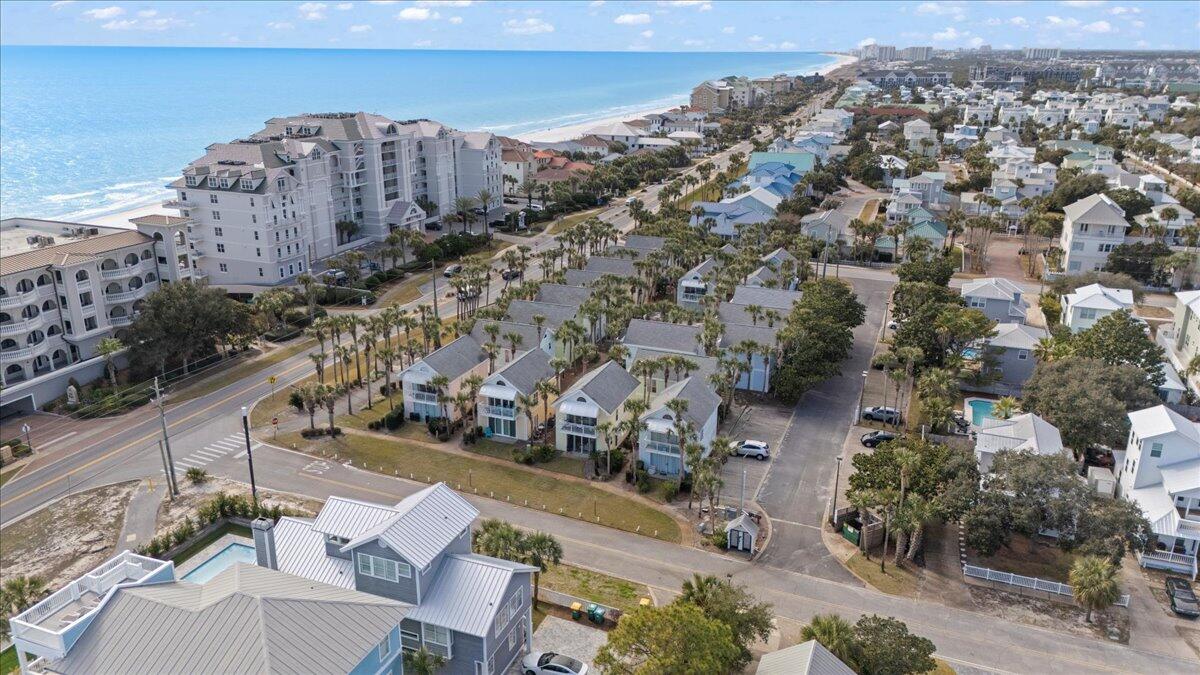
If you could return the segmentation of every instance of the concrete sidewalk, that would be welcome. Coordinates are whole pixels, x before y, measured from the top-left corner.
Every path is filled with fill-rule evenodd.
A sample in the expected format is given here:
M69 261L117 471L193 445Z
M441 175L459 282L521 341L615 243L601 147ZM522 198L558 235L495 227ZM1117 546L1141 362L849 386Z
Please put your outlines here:
M125 521L117 542L117 548L134 550L150 541L156 535L158 511L163 499L167 493L166 479L147 479L138 485L126 509Z

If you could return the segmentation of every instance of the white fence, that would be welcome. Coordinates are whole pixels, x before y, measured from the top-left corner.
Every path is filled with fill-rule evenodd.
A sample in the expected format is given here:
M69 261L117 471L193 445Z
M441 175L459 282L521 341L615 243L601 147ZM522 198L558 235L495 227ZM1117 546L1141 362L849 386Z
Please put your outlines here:
M981 579L991 582L1014 586L1023 589L1065 596L1069 598L1073 598L1070 585L1043 579L1031 577L969 565L963 565L964 576ZM1127 594L1122 594L1114 604L1118 606L1128 607L1131 597Z

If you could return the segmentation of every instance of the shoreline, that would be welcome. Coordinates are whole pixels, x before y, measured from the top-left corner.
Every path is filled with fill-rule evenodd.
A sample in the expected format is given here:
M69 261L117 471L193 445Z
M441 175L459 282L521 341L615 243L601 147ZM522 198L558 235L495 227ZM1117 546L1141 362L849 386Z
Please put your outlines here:
M682 96L678 102L665 106L661 105L643 110L588 120L581 122L512 134L513 138L529 143L553 143L577 138L588 130L597 126L630 120L675 109L687 103L687 96ZM129 219L156 214L176 215L173 211L163 208L159 202L174 196L165 189L161 197L156 197L154 203L105 214L91 215L80 217L67 214L57 219L102 226L132 229ZM828 76L857 62L858 58L844 54L820 52L824 56L834 58L833 62L814 69L815 73ZM807 69L787 72L808 73ZM497 136L506 135L493 131Z

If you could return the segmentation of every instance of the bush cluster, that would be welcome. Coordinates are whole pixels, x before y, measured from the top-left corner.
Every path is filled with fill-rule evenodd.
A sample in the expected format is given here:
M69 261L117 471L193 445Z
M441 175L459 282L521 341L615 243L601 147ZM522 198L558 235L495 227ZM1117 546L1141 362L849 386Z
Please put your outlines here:
M256 504L250 499L241 495L230 495L219 491L212 499L199 508L195 519L188 517L176 527L161 535L155 537L137 550L138 554L155 557L186 542L202 529L221 518L238 517L252 519L262 517L276 520L285 515L302 515L290 509L285 509L278 505Z
M318 427L314 429L307 428L301 429L300 433L303 438L312 438L321 437L329 435L334 436L342 435L343 433L340 427L335 426L331 433L329 428L325 427Z
M385 429L389 431L394 431L404 424L405 420L403 407L397 407L386 413L381 419L372 421L368 423L368 429L373 430Z
M512 450L513 458L515 462L527 465L532 465L538 463L546 463L551 461L558 457L560 453L553 445L545 444L541 444L531 447L517 447Z

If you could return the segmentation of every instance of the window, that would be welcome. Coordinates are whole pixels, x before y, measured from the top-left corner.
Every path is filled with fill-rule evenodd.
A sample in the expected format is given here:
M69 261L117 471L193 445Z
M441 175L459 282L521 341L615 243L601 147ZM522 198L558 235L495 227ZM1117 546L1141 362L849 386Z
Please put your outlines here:
M275 233L275 238L276 242L279 242L280 240L280 233L281 232L277 231Z
M222 237L223 235L223 228L219 227L214 227L214 235L217 237Z
M522 603L519 591L515 591L507 602L500 606L495 619L495 633L498 638L503 630L520 611Z
M1028 352L1024 350L1022 350L1018 352L1018 359L1021 360L1027 360L1028 358Z
M216 244L216 249L218 253L224 253L225 251L225 247L223 243L220 243Z
M451 658L451 635L448 629L441 627L427 624L423 624L423 628L424 642L427 649L448 659Z
M281 278L285 278L284 269L282 266L278 268L279 276Z
M264 270L262 267L258 267L258 276L260 277L264 277Z
M1155 442L1157 443L1152 443L1151 448L1150 455L1152 458L1156 458L1161 457L1163 448L1162 443Z
M256 257L261 257L261 248L257 247L255 249L256 253Z
M282 256L282 249L279 247L277 247L277 258L281 258Z
M1084 250L1084 246L1083 242L1072 242L1072 251L1080 251Z
M215 204L219 203L218 196L219 195L214 194L210 194L210 203Z
M93 316L91 317L86 317L84 321L85 327L85 331L89 331L97 329L97 319Z
M1096 310L1091 308L1085 308L1080 310L1080 319L1096 319Z
M80 304L84 307L91 306L93 303L92 293L88 292L84 292L80 294Z
M377 649L378 653L378 659L382 664L392 652L392 636L390 631L379 644Z
M288 267L288 272L289 276L294 275L295 273L294 268L294 264L289 264Z
M986 299L980 298L975 298L973 297L969 299L969 306L972 308L986 308Z
M401 578L411 578L411 567L405 563L372 555L357 553L358 569L360 574L393 582L397 582Z
M252 196L249 200L249 203L250 207L254 207L255 205L255 201L253 197Z
M240 182L241 189L246 190L253 190L253 180L243 179ZM251 200L251 205L253 205L253 200Z
M508 638L508 650L514 650L517 644L517 639L519 631L513 630L510 634Z
M281 177L277 181L277 189L281 191L286 190L286 180Z
M212 219L215 221L219 221L221 220L221 216L219 211L214 210L212 213Z
M225 263L219 263L219 270L223 273L229 272L228 271L227 264Z

